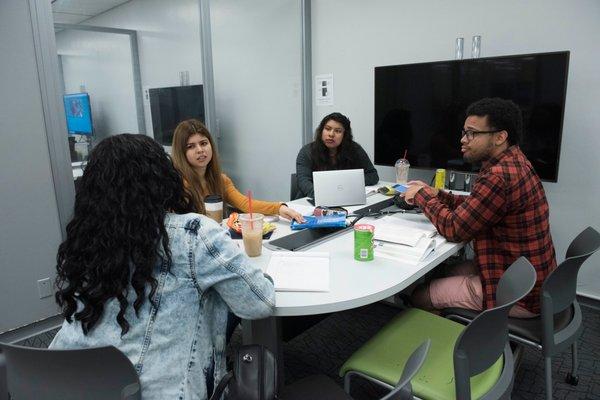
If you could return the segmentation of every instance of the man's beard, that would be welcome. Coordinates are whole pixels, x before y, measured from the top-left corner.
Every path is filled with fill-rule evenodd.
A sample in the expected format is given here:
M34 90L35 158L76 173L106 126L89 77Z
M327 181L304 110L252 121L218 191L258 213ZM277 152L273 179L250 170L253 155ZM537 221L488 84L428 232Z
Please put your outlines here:
M482 153L476 154L472 156L468 156L465 154L463 154L463 158L467 163L476 164L483 162L491 158L492 154L493 144L490 144Z

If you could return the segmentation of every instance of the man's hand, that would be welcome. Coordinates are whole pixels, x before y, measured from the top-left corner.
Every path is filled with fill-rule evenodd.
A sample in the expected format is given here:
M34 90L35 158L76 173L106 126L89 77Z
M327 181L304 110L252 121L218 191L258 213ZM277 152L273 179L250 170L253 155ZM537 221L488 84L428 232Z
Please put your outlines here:
M417 192L423 188L426 187L432 190L434 196L437 196L439 190L431 187L424 182L419 180L415 181L409 181L407 184L408 188L404 194L404 198L407 203L414 206L414 198Z

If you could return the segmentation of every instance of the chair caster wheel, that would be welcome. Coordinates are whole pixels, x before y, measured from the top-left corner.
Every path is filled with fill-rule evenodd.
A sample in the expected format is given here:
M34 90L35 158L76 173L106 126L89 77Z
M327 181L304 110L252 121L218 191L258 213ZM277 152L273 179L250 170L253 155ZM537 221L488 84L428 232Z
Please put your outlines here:
M576 375L574 376L570 373L568 373L566 377L565 382L573 386L577 386L579 381L579 377Z

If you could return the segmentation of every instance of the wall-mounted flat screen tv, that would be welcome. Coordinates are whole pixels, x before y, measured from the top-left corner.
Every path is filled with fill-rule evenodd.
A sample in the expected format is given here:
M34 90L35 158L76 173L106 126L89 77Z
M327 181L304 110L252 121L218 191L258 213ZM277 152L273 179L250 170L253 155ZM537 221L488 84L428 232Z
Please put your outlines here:
M521 108L523 116L523 133L520 145L542 180L557 182L568 70L569 51L561 52L531 54L377 67L375 69L375 110L374 121L375 143L375 164L390 166L407 151L407 157L412 167L421 168L444 168L457 171L477 171L480 167L465 162L460 151L461 130L465 119L465 112L468 104L485 97L499 97L512 100Z
M93 132L91 109L90 100L88 93L76 93L74 94L67 94L63 96L68 135L91 135Z
M174 131L176 127L181 121L192 118L198 119L203 122L205 121L204 112L203 85L191 85L189 86L184 86L157 88L149 89L150 104L154 138L160 143L167 146L171 146Z

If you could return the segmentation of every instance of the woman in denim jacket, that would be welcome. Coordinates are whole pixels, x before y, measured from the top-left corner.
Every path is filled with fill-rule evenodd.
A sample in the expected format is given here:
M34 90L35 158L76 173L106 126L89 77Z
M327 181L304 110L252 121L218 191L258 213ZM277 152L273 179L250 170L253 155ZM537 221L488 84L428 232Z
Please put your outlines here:
M76 197L74 217L67 227L67 238L59 247L57 259L57 301L66 320L50 346L54 349L69 349L113 345L120 349L131 361L140 375L143 399L207 399L225 371L225 334L228 310L245 319L257 319L271 316L275 299L273 284L248 259L220 226L205 216L188 212L191 203L184 193L182 180L160 145L147 136L123 134L105 139L92 151Z

